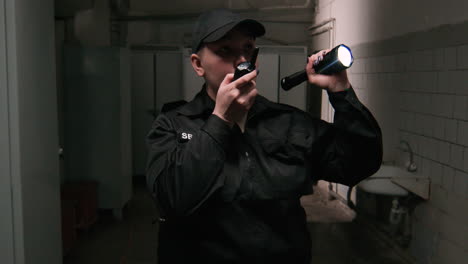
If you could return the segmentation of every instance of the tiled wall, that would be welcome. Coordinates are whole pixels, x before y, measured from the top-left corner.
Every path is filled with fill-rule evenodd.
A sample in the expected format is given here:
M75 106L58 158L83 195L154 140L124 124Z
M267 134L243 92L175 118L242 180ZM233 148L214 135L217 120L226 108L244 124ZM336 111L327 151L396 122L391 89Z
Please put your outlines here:
M430 200L419 204L412 215L412 238L409 250L414 257L421 263L468 263L468 40L459 32L466 32L467 22L445 32L429 31L377 43L358 48L361 52L361 56L357 58L349 73L351 81L359 97L373 112L381 125L384 133L384 160L404 167L408 159L408 153L401 151L405 148L399 144L400 140L407 140L413 149L418 170L416 174L429 177L431 181L431 193ZM418 46L422 40L433 40L434 44L428 43ZM408 50L404 48L406 43L410 43ZM370 48L374 52L363 52Z

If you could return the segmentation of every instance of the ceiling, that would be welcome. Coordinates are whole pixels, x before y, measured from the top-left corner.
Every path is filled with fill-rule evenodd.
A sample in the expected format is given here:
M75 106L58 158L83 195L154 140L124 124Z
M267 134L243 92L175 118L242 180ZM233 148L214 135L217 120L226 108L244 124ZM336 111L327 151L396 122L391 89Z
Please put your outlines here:
M140 17L159 19L173 19L196 16L205 10L215 8L228 8L236 10L240 13L245 13L258 19L266 19L275 21L288 20L293 20L310 21L315 5L316 0L179 0L175 1L159 0L111 0L111 5L114 10L119 10L120 16L127 16L136 19ZM57 17L73 17L77 12L85 10L93 9L97 3L102 6L101 2L109 0L55 0L55 13Z

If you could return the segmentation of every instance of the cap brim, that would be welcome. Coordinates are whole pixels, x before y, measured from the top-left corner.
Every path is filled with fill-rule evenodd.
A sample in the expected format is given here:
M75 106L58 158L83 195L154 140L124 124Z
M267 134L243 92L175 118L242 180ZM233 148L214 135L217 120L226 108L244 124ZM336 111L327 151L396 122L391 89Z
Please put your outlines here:
M263 25L257 21L252 19L245 19L243 20L237 21L229 23L221 27L214 31L206 37L203 40L204 43L207 43L216 41L220 39L224 36L235 27L240 27L247 30L254 37L259 37L264 35L265 33L265 29Z

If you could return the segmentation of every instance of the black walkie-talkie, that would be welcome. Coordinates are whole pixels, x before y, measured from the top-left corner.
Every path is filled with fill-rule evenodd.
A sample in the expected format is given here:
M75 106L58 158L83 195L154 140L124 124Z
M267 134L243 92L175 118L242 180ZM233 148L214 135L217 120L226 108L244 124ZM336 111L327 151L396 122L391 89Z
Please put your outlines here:
M234 75L234 80L236 80L244 75L249 73L255 70L256 68L255 64L259 52L259 48L257 46L254 50L250 61L241 63L238 65L237 66Z
M248 62L244 62L237 65L234 75L234 81L243 76L257 69L255 65L259 51L259 47L256 47L253 52L252 55L251 60ZM245 113L241 119L236 122L242 132L243 133L245 129L245 125L247 117L247 113Z

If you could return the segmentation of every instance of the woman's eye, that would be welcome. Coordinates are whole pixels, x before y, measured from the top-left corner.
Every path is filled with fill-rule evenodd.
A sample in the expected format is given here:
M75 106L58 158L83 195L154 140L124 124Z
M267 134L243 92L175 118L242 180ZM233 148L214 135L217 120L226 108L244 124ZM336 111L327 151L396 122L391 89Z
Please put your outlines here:
M223 55L228 55L230 53L230 49L227 47L223 47L217 51L219 52L219 53Z
M252 54L254 50L254 49L253 45L249 45L244 48L244 53L250 55L248 56L252 55Z

